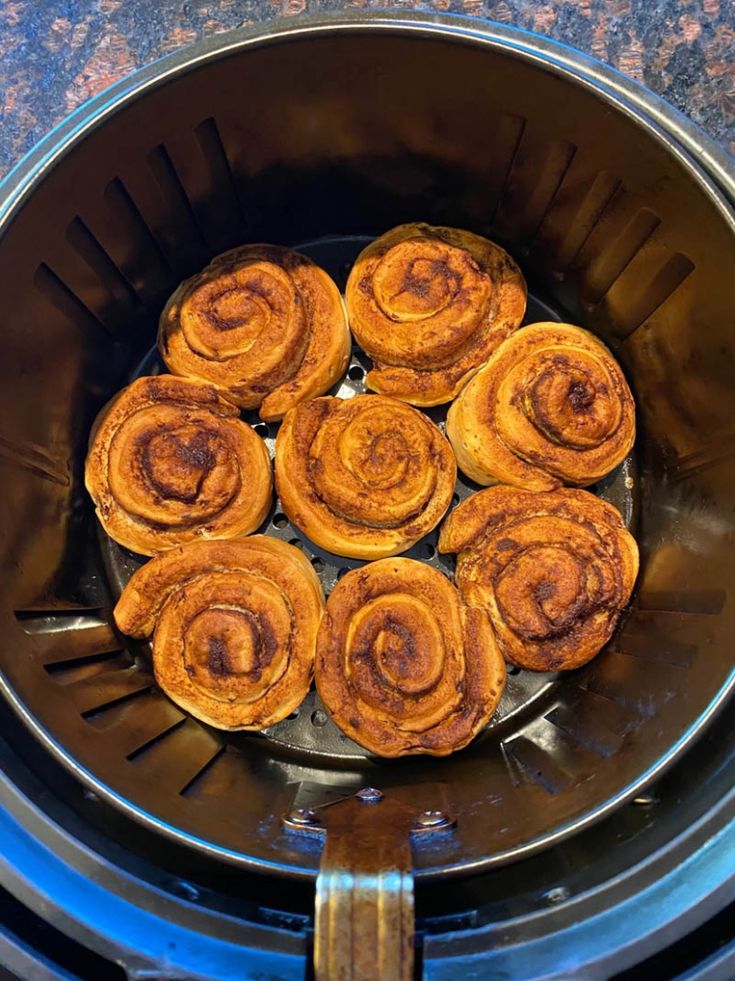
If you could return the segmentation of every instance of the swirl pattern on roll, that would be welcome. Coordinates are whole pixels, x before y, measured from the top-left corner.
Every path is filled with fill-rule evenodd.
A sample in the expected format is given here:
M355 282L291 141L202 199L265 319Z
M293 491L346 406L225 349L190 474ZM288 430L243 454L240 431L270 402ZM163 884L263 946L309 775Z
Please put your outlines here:
M508 662L535 671L560 671L579 667L596 655L611 637L619 617L631 595L639 565L638 548L616 508L586 491L566 488L548 492L535 492L499 484L473 495L455 508L441 529L439 551L458 552L456 582L466 602L488 611L501 651Z
M449 402L498 345L521 324L526 304L526 284L518 266L503 249L480 236L458 229L414 223L396 227L369 245L357 258L349 277L345 294L352 333L375 364L365 379L368 388L419 406L430 406Z
M316 638L324 607L323 591L311 564L299 550L279 540L259 535L241 541L199 542L162 553L136 571L125 588L113 613L120 631L135 637L153 636L153 661L156 680L172 701L197 718L220 729L263 729L286 718L302 701L309 689L313 673Z
M165 362L172 373L213 383L224 389L229 399L243 408L259 408L263 420L279 420L292 406L325 392L344 374L349 357L351 340L341 296L331 277L307 257L284 247L258 244L240 247L216 257L202 272L181 284L167 303L160 320L158 344Z
M240 420L238 408L221 396L216 387L168 375L136 379L102 410L95 424L86 461L85 480L102 527L117 543L148 556L193 540L241 537L253 531L264 521L272 499L271 463L264 443L247 424Z
M408 558L383 559L345 574L330 595L317 640L316 681L320 696L336 724L351 738L372 753L388 758L411 754L446 755L462 748L488 723L505 686L505 668L484 611L466 606L449 580L436 569Z
M461 470L480 484L507 483L533 490L550 490L565 484L586 487L612 471L629 454L635 439L635 404L623 373L610 352L593 334L571 324L539 323L525 327L504 342L458 396L447 414L447 431Z
M401 402L383 396L365 395L346 400L324 397L299 406L287 413L276 441L276 478L278 491L286 514L312 541L329 552L354 558L375 559L403 552L439 524L450 503L456 478L456 465L450 445L436 425L423 414Z

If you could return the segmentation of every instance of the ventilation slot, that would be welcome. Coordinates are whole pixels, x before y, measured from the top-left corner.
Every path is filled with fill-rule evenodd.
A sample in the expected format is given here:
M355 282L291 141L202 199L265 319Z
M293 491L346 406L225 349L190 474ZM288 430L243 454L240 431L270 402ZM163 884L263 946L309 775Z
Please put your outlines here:
M638 276L635 282L622 284L623 299L620 312L616 315L615 332L618 337L625 338L629 337L664 303L668 300L695 268L690 259L682 253L677 253L669 257L655 274L649 278Z
M623 230L607 247L603 247L598 257L592 260L586 271L583 293L584 301L593 305L601 299L651 237L660 224L660 218L647 208L641 208L628 223Z
M703 445L692 452L679 457L671 474L671 478L675 483L697 473L701 472L722 461L731 459L735 453L735 432L727 431L717 433Z
M197 788L201 783L211 772L217 763L222 757L225 752L225 748L223 745L217 752L180 791L180 796L196 796L196 792Z
M76 660L121 651L121 643L101 611L87 611L69 610L44 613L40 611L16 611L15 616L25 633L33 637L36 656L48 668L57 664L67 664Z
M108 231L113 228L116 233L114 241L107 241L106 247L132 287L148 307L155 310L159 308L175 283L173 272L121 178L115 178L107 186L104 193L104 200L109 213L103 227ZM98 235L101 240L105 240L104 235Z
M146 728L155 733L140 745L126 752L126 757L129 762L133 762L143 754L147 752L173 734L177 728L185 723L187 718L179 713L179 717L165 723L165 728L159 729L162 721L158 718L150 721ZM140 731L135 734L136 741L144 736L144 732ZM175 712L171 703L165 703L172 712L172 718ZM134 701L130 707L134 707L143 703Z
M680 668L691 668L696 658L698 647L694 644L685 642L667 635L656 624L632 621L627 622L614 641L616 651L627 655L671 665Z
M562 140L543 145L524 136L514 161L497 215L496 226L501 237L514 242L527 244L537 231L551 205L570 166L577 148Z
M622 736L608 728L597 712L597 706L581 698L570 706L559 706L546 716L547 720L578 743L602 758L606 758L616 755L622 744Z
M256 755L244 752L230 744L209 761L197 775L182 789L181 794L189 799L200 801L206 800L217 801L227 800L235 814L240 807L252 810L257 808L265 814L276 815L287 808L289 801L284 798L282 807L280 801L282 797L291 795L292 790L287 787L279 790L259 779L259 774L262 764ZM243 788L247 787L246 798ZM324 785L319 788L324 791Z
M695 591L673 590L660 591L652 590L642 590L639 594L637 600L637 607L641 610L694 614L717 615L721 613L726 599L726 594L724 590L705 590Z
M673 676L669 665L661 665L659 670L653 670L655 665L651 662L645 662L638 658L608 650L604 657L593 663L581 686L586 689L620 704L643 717L650 717L677 693L678 685L684 680Z
M488 194L487 201L488 228L492 226L496 218L524 132L526 120L518 116L505 114L500 117L494 136L494 154L487 164L485 170Z
M0 435L0 461L28 471L46 480L64 487L69 487L71 480L69 472L61 468L58 464L44 448L27 441L19 443L10 440Z
M139 697L151 689L154 683L151 675L134 666L96 675L68 688L80 713L85 719L90 720L99 713L105 712L118 703L129 698Z
M222 741L211 732L192 719L187 718L163 739L153 741L149 746L132 757L135 766L142 769L150 781L159 787L161 793L181 793L194 781L221 750Z
M561 769L552 756L541 747L523 735L503 744L507 756L513 759L526 777L552 795L568 788L573 782L570 774Z
M142 309L140 301L129 283L102 246L78 215L72 221L66 230L66 240L94 274L95 283L89 287L87 298L88 305L97 312L98 316L116 336L122 336L135 325L141 314Z
M45 669L57 684L64 685L71 685L86 681L101 675L120 670L129 669L134 664L131 656L126 652L105 652L65 661L59 661L44 665Z
M242 242L245 236L240 205L230 165L214 118L209 117L194 128L194 141L184 140L166 143L171 162L194 212L199 227L211 252L218 252Z
M155 689L120 701L88 719L89 723L96 728L110 733L116 752L129 759L134 759L157 741L163 738L177 726L183 723L185 716L172 703Z
M554 269L564 271L573 261L587 239L595 228L621 186L619 179L604 170L596 175L586 191L584 187L588 179L573 181L565 179L561 188L539 230L538 239L545 250L551 254Z
M67 286L51 268L42 262L34 274L33 285L47 302L65 317L73 326L81 331L85 338L97 342L101 336L112 340L117 339L114 331L97 318L75 293Z

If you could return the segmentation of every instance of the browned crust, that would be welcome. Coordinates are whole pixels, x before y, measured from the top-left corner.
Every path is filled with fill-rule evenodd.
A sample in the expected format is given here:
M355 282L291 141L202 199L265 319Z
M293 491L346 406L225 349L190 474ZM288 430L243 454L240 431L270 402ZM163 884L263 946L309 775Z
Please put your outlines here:
M286 415L276 441L276 478L279 496L291 521L319 546L335 554L373 560L403 552L435 527L449 507L456 478L456 464L449 444L436 425L423 414L398 401L382 396L366 395L347 400L324 397L296 407Z
M272 498L271 464L265 445L249 426L238 418L238 409L213 386L168 375L140 378L126 388L102 410L94 424L85 469L85 481L103 528L114 540L140 554L149 555L201 538L234 538L251 533L263 522Z
M303 701L312 679L316 637L325 602L320 584L311 564L299 550L277 539L254 536L242 541L200 542L171 550L152 559L132 576L113 613L121 631L139 638L154 634L153 657L156 680L171 699L200 720L221 729L261 729L282 720Z
M217 384L233 402L244 408L260 408L262 419L279 420L288 409L329 389L344 373L349 358L350 336L341 295L331 278L307 257L287 248L262 243L236 248L215 258L202 272L182 283L169 299L160 318L158 343L164 360L172 373Z
M632 449L636 434L634 401L622 371L612 355L599 339L582 328L567 324L539 323L525 327L504 341L458 396L447 414L447 431L461 470L480 484L506 483L532 490L550 490L563 484L588 486L612 471Z
M453 511L440 530L439 551L458 552L456 582L467 603L487 610L505 660L534 671L560 671L579 667L596 655L611 637L620 614L630 597L638 571L639 559L637 544L625 527L617 509L586 491L565 488L547 492L535 492L499 484L471 496Z
M424 407L449 402L501 342L519 327L525 312L527 288L519 267L501 247L478 235L458 229L413 223L396 227L369 245L359 256L349 276L345 294L351 329L361 346L373 358L374 367L365 380L372 390Z
M420 753L442 757L462 748L489 722L505 685L505 668L484 611L466 607L454 586L437 570L411 559L392 558L378 561L346 574L331 593L317 639L316 678L318 692L337 725L351 738L374 754L388 758Z

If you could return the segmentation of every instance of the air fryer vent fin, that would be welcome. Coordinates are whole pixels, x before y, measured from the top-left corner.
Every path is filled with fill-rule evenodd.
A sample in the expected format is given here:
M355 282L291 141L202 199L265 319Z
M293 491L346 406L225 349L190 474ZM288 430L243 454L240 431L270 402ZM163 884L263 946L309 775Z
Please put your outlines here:
M90 304L98 314L113 330L116 335L122 336L140 321L142 310L141 302L131 285L81 218L77 215L70 223L66 231L66 241L82 260L90 269L99 285L94 293L88 288Z
M94 713L106 710L111 706L124 699L137 696L151 689L153 680L150 674L133 666L100 674L69 687L70 693L79 711L85 718Z
M87 721L96 728L106 730L114 741L121 758L134 758L152 746L153 742L164 737L175 726L182 723L185 717L183 713L161 693L156 688L117 702Z
M238 196L236 183L226 150L215 117L209 117L196 126L194 132L210 174L211 183L215 193L215 211L221 212L222 221L219 236L219 242L214 244L224 245L233 238L233 216L241 228L236 229L235 236L242 234L245 223ZM209 213L213 210L210 205Z
M672 674L671 665L657 665L653 662L608 650L604 657L592 663L582 683L584 688L617 702L644 717L650 717L675 695L685 675L680 678Z
M77 328L90 337L103 335L112 340L120 339L114 330L100 320L62 279L45 263L40 263L34 275L34 286L46 301Z
M518 243L527 243L534 237L551 206L576 153L576 146L564 140L557 140L547 143L539 143L526 128L514 159L497 215L496 224L498 232L503 239Z
M681 590L652 590L643 588L637 596L637 608L641 610L699 615L718 615L722 612L726 598L726 592L720 589L687 591Z
M235 802L242 795L243 787L247 782L248 790L248 804L253 807L257 796L262 802L263 813L273 813L275 806L273 798L273 788L259 779L258 774L261 764L257 754L249 755L233 744L222 746L223 751L217 754L181 791L182 795L190 799L218 801L226 800Z
M154 148L148 155L148 165L155 178L167 208L166 220L158 234L163 236L165 244L163 251L169 257L169 262L188 265L191 261L201 266L207 248L205 239L194 210L166 147L162 144Z
M159 308L175 281L175 275L122 179L116 176L106 187L104 193L105 210L99 220L99 228L95 228L90 221L90 227L137 294L147 306L153 309Z
M570 168L538 231L537 239L552 256L553 269L563 272L572 263L595 228L616 194L622 187L621 181L614 175L604 170L597 173L591 181L586 177L574 179ZM587 184L587 190L581 190Z
M589 304L595 304L600 300L648 241L660 224L661 219L648 208L640 208L619 234L602 248L586 269L583 291L583 298Z
M526 122L525 118L511 114L504 114L499 117L494 142L494 155L487 165L486 172L487 187L490 193L488 204L488 228L493 225L500 209L517 153L522 140Z
M678 458L670 471L670 479L676 483L726 460L730 460L735 454L735 431L724 430L715 434L697 449Z
M559 766L555 759L539 745L523 735L503 744L506 752L520 767L524 775L552 795L570 787L574 781L572 776Z
M26 440L18 442L0 434L0 461L28 471L44 479L68 488L71 480L68 470L61 468L58 463L44 447Z
M40 659L46 666L110 652L120 651L121 647L119 639L100 611L71 611L58 612L16 611L16 617L25 632L34 638L34 649Z
M97 676L119 670L130 668L134 662L128 652L113 651L91 655L70 661L63 661L43 666L56 683L62 685L75 685Z
M697 655L699 645L682 641L678 636L672 636L670 631L665 630L661 623L644 614L633 615L627 620L613 642L615 650L628 655L659 662L682 668L691 668ZM671 624L672 628L676 629L677 624Z
M209 254L217 253L242 242L245 238L240 206L230 165L214 117L208 117L195 126L193 132L168 137L164 146L172 169L192 210L199 233L206 242Z
M557 706L545 717L548 721L566 734L573 740L590 750L598 756L604 758L614 756L621 747L623 739L622 735L609 729L598 715L597 708L590 700L581 697L570 704Z
M198 785L214 767L226 751L226 748L223 744L217 751L185 785L181 789L179 792L181 796L195 796L195 790Z
M156 740L143 752L133 757L134 765L144 771L148 779L159 787L161 793L180 793L190 785L202 771L219 753L222 747L222 739L212 731L191 718L186 718L181 725L177 726L162 739Z
M164 728L160 728L161 724L160 716L156 716L155 720L151 720L149 729L154 734L140 745L135 747L126 753L126 760L132 762L171 735L177 728L185 723L187 717L178 712L178 717L171 721L167 721ZM169 710L173 709L172 703L164 702ZM135 706L140 702L134 701L128 705ZM137 735L142 736L143 732L139 731ZM125 748L123 743L120 748Z
M668 300L694 270L695 266L689 258L682 253L675 253L667 258L655 274L636 277L636 282L626 283L623 289L626 301L623 309L619 311L616 321L615 335L622 338L629 338Z

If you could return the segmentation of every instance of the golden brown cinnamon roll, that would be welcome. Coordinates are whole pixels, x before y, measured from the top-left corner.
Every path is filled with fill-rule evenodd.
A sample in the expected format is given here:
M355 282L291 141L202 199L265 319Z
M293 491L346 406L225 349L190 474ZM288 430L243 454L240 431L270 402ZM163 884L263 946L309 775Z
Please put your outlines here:
M264 519L270 505L272 493L271 463L264 443L247 424L240 420L238 408L224 398L213 386L167 375L138 378L102 410L94 426L86 462L85 481L103 528L116 542L146 556L199 538L222 539L243 536L255 530Z
M210 382L224 389L229 399L244 408L259 408L262 419L279 420L290 407L327 391L345 373L351 343L341 296L330 276L304 255L283 247L257 244L240 247L216 257L202 272L181 284L168 301L160 320L158 344L167 367L175 374Z
M488 723L505 686L505 668L484 611L467 607L450 581L439 571L411 559L394 558L378 561L344 575L330 595L317 639L316 680L319 695L336 723L348 736L373 753L387 758L419 753L442 756L463 748Z
M346 400L324 397L301 405L287 413L276 441L276 477L278 492L290 520L320 547L339 555L373 560L403 552L436 526L450 504L456 477L456 464L449 444L436 425L423 414L401 402L383 396L365 395Z
M242 541L198 542L160 554L135 572L123 592L113 614L121 632L142 638L153 635L153 661L156 680L171 699L197 718L220 729L262 729L286 718L300 703L308 692L313 672L316 636L324 608L323 591L310 563L299 550L279 540L254 535Z
M550 490L563 484L590 485L613 470L631 450L635 439L635 408L633 398L619 365L601 341L583 329L568 324L540 323L525 327L505 341L466 386L448 412L446 428L461 470L480 484L503 482L534 490Z
M525 311L527 290L519 267L503 249L478 235L458 229L414 223L396 227L369 245L357 258L349 277L345 294L352 333L374 362L374 368L366 377L367 387L418 406L429 406L449 402L496 347L520 325Z
M534 671L559 671L579 667L595 656L611 636L621 612L630 597L638 571L638 548L615 508L586 491L565 488L549 492L537 492L501 485L474 494L453 511L441 529L439 551L458 552L456 582L466 602L488 611L502 653L509 662Z

